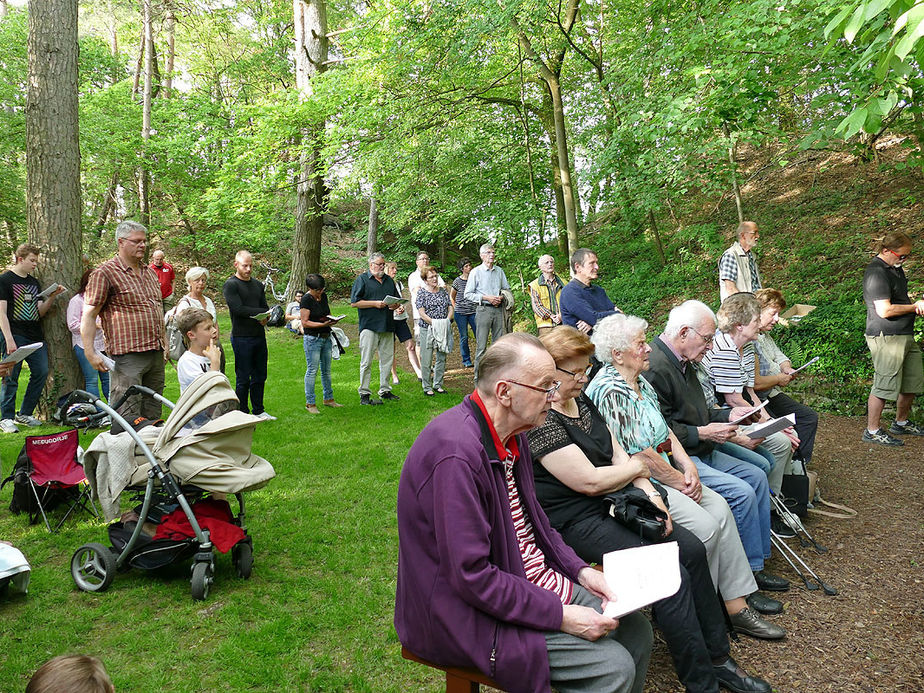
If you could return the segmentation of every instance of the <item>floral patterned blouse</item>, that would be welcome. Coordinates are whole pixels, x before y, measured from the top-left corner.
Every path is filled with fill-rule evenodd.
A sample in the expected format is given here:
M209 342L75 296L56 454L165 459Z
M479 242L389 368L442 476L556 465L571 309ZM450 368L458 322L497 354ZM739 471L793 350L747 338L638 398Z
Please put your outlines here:
M450 300L446 291L442 288L435 292L431 292L426 288L422 288L417 292L416 303L416 308L423 308L427 315L431 320L436 319L447 319L450 306ZM417 323L420 327L425 329L429 328L429 324L420 318Z
M627 453L632 455L650 447L655 449L669 437L669 428L662 415L657 395L652 386L642 377L638 377L641 393L640 397L613 365L605 365L588 385L585 392L603 416L614 436ZM668 461L666 454L660 453Z

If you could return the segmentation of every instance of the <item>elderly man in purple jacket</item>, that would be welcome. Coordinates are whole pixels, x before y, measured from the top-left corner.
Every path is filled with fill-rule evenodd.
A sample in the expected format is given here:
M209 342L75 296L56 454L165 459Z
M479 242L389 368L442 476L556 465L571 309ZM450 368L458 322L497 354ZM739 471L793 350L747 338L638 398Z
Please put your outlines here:
M608 601L616 598L599 572L586 565L552 529L537 500L525 432L543 421L558 389L554 361L535 337L520 332L501 337L480 360L477 390L457 406L437 417L420 433L405 462L398 491L399 558L395 618L396 631L403 645L419 656L444 665L474 666L512 693L548 691L553 684L559 692L642 692L652 644L651 625L637 612L616 621L599 613Z

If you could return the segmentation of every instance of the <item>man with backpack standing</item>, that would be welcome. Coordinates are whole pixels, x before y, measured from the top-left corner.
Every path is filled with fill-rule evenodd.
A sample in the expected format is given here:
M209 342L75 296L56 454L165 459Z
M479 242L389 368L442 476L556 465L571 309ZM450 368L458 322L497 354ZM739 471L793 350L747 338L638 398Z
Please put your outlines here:
M8 354L27 344L44 341L43 332L40 320L51 306L53 299L65 289L60 286L46 298L38 298L41 291L39 283L32 275L37 266L40 252L36 246L26 243L16 248L15 263L11 269L0 275L0 329L3 339L3 355ZM39 426L43 423L32 415L45 384L49 372L47 346L43 346L26 357L30 370L29 382L19 413L15 413L19 374L22 367L22 361L15 364L10 375L3 378L0 388L0 431L7 433L18 433L17 423L29 426Z
M268 315L256 320L254 316L265 314L269 311L263 283L252 278L253 257L249 251L239 250L234 259L235 274L226 281L223 287L223 295L228 306L232 325L230 342L235 355L235 391L239 400L241 411L253 414L264 420L272 421L277 419L264 410L264 392L267 375L268 352L265 334Z

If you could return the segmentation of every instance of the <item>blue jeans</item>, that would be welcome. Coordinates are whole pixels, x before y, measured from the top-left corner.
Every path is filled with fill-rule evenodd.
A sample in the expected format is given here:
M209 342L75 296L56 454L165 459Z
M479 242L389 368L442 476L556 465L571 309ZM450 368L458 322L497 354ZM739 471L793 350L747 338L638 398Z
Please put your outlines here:
M332 341L330 335L320 336L305 334L303 338L303 344L307 367L304 380L306 404L316 404L315 390L316 378L320 365L323 396L325 402L334 398L331 381Z
M20 409L20 413L31 416L37 405L49 372L47 346L43 346L25 359L30 369L30 376L26 391ZM21 360L14 367L10 375L3 378L0 388L0 419L13 419L15 415L18 381L22 367ZM31 342L23 336L13 334L13 338L18 346L24 346ZM6 346L5 341L0 335L0 344L2 344L2 354L6 356Z
M768 476L775 465L776 461L773 455L760 446L756 447L753 451L747 448L733 443L726 442L715 445L715 449L742 460L751 464L759 468Z
M770 533L770 511L769 484L766 474L752 464L718 450L713 450L711 454L700 457L692 457L703 483L724 498L732 511L747 558L752 571L758 571L763 569L765 559L769 557L771 552Z
M454 317L460 336L460 349L462 361L465 366L472 366L472 361L469 349L469 343L468 328L470 327L473 335L475 335L475 314L464 315L455 312Z
M74 345L73 349L85 380L84 390L98 398L100 397L100 391L99 384L102 383L102 390L104 398L109 402L110 384L110 372L97 372L85 357L84 349L78 345Z
M248 395L253 414L258 415L264 412L264 392L267 373L268 350L265 336L253 337L249 336L241 337L232 336L230 340L235 357L235 391L240 403L238 408L245 413L250 413L248 406Z

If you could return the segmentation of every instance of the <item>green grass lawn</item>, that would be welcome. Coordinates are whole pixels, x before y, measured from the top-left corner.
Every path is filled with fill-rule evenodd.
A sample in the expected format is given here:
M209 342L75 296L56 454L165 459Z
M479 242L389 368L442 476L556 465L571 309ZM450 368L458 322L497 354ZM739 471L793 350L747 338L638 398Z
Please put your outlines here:
M258 424L252 450L272 462L278 475L268 486L247 496L248 528L253 538L255 563L250 581L235 576L229 555L218 555L215 584L205 602L192 601L186 567L167 577L133 571L118 575L109 590L98 594L82 593L74 585L69 570L70 555L86 541L107 542L105 523L85 519L69 520L56 536L9 512L10 484L0 494L0 538L10 540L24 552L33 567L29 595L16 595L0 600L0 691L22 691L33 671L48 658L63 653L88 653L101 657L119 691L206 691L229 690L393 691L442 690L440 675L401 659L392 623L397 551L395 507L397 485L404 456L420 429L433 417L462 398L462 391L439 398L425 398L412 375L395 388L402 401L378 407L358 406L358 350L355 344L332 367L335 397L347 406L312 417L304 409L303 379L305 364L301 343L283 329L269 329L270 360L265 406L279 421ZM26 432L0 437L0 458L4 475L10 471ZM173 400L179 395L175 372L168 365L166 397ZM355 312L340 304L333 309L355 323ZM229 372L233 377L232 353L226 338ZM45 427L31 432L47 433L57 429Z

